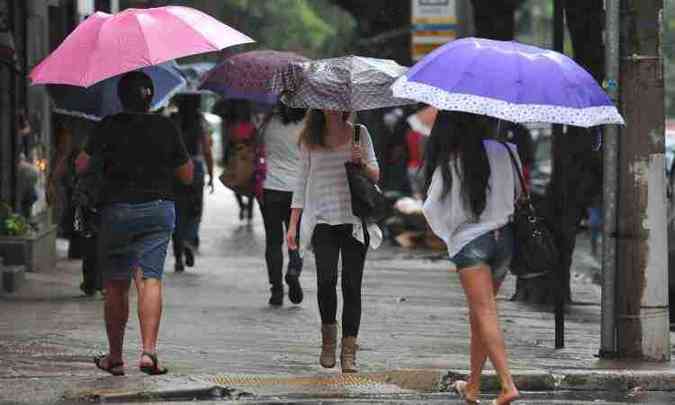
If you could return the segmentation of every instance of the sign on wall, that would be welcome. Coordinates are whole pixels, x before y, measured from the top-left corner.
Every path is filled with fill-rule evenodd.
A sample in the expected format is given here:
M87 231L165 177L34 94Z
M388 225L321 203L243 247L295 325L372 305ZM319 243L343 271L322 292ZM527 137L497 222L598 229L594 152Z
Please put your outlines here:
M456 0L412 0L412 25L413 29L412 38L412 59L416 61L434 49L456 38L457 34Z

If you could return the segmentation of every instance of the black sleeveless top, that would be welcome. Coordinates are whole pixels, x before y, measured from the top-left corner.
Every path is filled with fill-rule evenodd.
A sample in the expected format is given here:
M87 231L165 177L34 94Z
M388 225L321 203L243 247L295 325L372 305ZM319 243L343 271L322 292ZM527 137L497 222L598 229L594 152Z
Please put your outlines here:
M103 157L104 167L104 181L101 204L118 203L141 203L161 199L174 199L173 188L176 168L188 162L189 157L179 131L170 119L157 114L121 113L105 118L95 127L89 137L85 150L90 156L97 155Z

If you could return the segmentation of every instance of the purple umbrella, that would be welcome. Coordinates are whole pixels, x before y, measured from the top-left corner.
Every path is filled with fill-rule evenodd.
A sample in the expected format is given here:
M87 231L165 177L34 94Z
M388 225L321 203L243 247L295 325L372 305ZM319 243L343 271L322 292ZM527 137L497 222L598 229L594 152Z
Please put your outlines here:
M625 124L623 119L607 95L590 74L571 59L561 53L511 41L500 41L475 38L466 38L451 42L437 49L422 59L392 85L394 96L412 99L432 105L440 109L460 111L486 115L514 122L545 122L587 127L605 124Z
M307 61L307 57L290 52L282 52L270 50L257 50L236 54L229 57L217 66L208 72L199 88L210 90L230 99L241 99L270 104L276 104L279 95L271 90L270 83L275 70L292 62L300 62Z

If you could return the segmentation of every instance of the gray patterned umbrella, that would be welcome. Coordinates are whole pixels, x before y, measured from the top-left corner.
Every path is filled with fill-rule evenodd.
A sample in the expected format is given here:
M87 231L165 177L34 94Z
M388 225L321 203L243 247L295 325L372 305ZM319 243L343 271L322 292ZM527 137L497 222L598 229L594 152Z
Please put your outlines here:
M409 69L391 60L354 56L346 56L337 58L323 59L308 62L292 63L276 71L271 83L272 91L281 94L281 101L292 107L322 109L341 111L359 111L415 103L415 101L394 97L390 88L393 82Z

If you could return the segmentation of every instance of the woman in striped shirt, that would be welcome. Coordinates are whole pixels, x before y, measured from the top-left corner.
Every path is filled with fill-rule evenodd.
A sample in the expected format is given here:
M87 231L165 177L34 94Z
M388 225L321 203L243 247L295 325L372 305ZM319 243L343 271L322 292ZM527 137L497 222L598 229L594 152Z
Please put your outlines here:
M373 224L364 229L364 222L352 213L351 198L344 163L350 161L360 164L373 181L379 180L379 169L369 134L365 126L352 124L348 120L349 112L312 110L308 114L305 127L300 136L301 170L293 197L290 223L287 238L289 248L303 250L311 245L315 253L318 287L318 301L322 324L322 349L319 363L326 368L334 368L336 360L337 327L336 323L337 301L336 287L338 258L342 256L342 288L343 302L342 325L343 335L340 359L342 372L357 372L355 358L361 314L361 288L364 264L368 246L377 247L381 240L381 231ZM296 240L301 213L302 220L298 244ZM360 143L352 141L358 132Z

